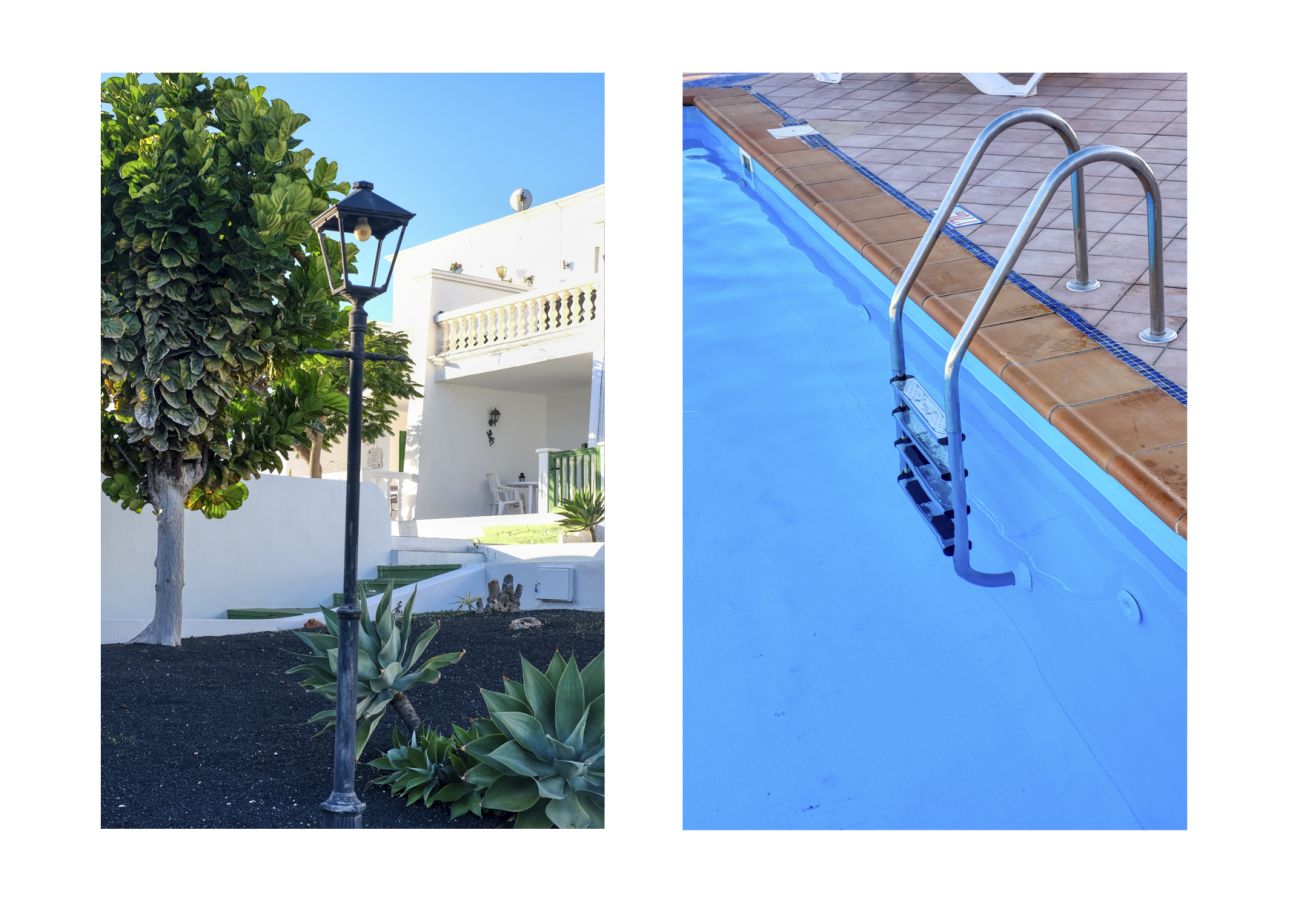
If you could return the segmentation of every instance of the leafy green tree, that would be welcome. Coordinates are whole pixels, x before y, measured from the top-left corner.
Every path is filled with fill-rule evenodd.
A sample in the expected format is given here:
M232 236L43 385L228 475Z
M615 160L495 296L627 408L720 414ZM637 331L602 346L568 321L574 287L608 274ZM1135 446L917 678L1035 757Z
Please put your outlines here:
M158 522L154 620L135 640L177 646L180 641L185 507L217 518L238 507L249 493L241 481L262 471L278 469L312 424L346 409L346 401L320 374L301 368L302 350L327 337L335 328L339 304L327 294L317 240L308 222L350 186L336 182L337 165L320 158L308 172L312 155L293 134L309 119L240 77L233 79L167 73L146 84L134 74L106 79L101 85L101 334L102 489L125 508L138 512L150 503Z
M391 433L393 424L398 414L398 399L420 398L419 385L410 378L412 364L395 361L372 361L366 363L363 374L365 399L362 409L362 441L373 442ZM309 464L311 478L322 478L321 453L332 449L347 432L347 407L345 402L341 411L323 417L311 426L307 441L297 446L298 454ZM371 320L367 325L366 351L384 355L407 356L410 338L403 332L384 330ZM321 373L328 388L346 397L349 386L349 363L346 359L318 356L303 362L304 367ZM335 330L319 349L347 350L350 343L347 310L341 310Z

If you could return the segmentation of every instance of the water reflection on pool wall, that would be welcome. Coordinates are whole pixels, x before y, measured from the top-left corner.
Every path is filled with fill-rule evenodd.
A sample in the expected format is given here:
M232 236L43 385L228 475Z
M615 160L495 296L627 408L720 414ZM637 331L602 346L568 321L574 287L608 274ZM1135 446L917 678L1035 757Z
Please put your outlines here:
M960 581L898 486L886 328L887 282L863 274L864 261L840 257L828 230L759 168L753 183L740 169L738 148L694 110L685 111L684 432L685 825L694 828L1177 828L1185 826L1185 569L1140 513L1132 523L1116 511L1117 486L1073 450L1061 448L1042 419L968 360L963 392L975 564L987 570L1024 562L1032 570L1033 590L985 589ZM933 394L941 383L939 332L919 318L907 328L909 363ZM1141 621L1121 601L1122 591L1137 599Z

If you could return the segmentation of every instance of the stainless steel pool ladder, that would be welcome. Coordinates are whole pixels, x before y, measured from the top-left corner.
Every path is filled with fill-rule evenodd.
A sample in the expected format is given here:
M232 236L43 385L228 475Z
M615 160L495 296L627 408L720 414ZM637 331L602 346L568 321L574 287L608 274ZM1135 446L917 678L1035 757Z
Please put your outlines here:
M1051 170L1031 201L1020 223L957 335L945 362L945 410L947 446L953 473L951 491L954 510L954 541L958 551L953 562L959 574L978 583L994 583L984 579L1010 578L997 584L1015 583L1012 573L989 574L974 571L969 563L968 512L962 442L959 379L962 363L972 341L1053 196L1062 183L1090 164L1112 162L1125 166L1137 176L1144 190L1147 220L1150 326L1143 332L1142 339L1152 343L1168 343L1178 334L1166 324L1164 309L1162 209L1158 182L1150 167L1134 152L1117 146L1101 145L1075 152Z
M1082 222L1082 168L1096 162L1116 162L1135 172L1145 191L1148 233L1150 324L1140 337L1150 343L1166 343L1177 337L1164 317L1162 212L1159 188L1153 172L1137 154L1119 147L1101 146L1075 151L1050 171L1031 201L1015 233L955 339L945 362L945 406L939 407L915 378L905 375L901 336L901 308L906 295L970 173L966 165L998 131L993 128L1012 112L990 124L978 138L900 282L891 305L891 331L896 341L892 382L897 402L894 413L898 426L898 445L903 470L898 479L939 539L945 553L953 556L956 573L968 581L990 587L1016 584L1015 572L988 573L975 570L970 563L969 515L961 422L959 378L962 361L975 335L1056 191L1067 178L1071 179L1077 230ZM1086 253L1086 239L1076 230L1076 249ZM1086 279L1086 262L1078 281Z
M1046 124L1056 132L1066 146L1067 158L1081 149L1077 134L1062 117L1046 109L1024 108L1005 113L988 124L973 142L896 286L889 305L892 376L900 467L899 483L925 519L946 555L952 555L957 574L976 583L993 586L1015 583L1012 573L982 573L970 568L964 470L961 466L960 436L954 453L944 411L915 378L907 375L902 330L904 304L935 244L986 150L998 135L1016 125L1032 122ZM1091 291L1100 285L1088 275L1086 215L1082 172L1072 172L1071 183L1076 272L1068 287L1076 291Z

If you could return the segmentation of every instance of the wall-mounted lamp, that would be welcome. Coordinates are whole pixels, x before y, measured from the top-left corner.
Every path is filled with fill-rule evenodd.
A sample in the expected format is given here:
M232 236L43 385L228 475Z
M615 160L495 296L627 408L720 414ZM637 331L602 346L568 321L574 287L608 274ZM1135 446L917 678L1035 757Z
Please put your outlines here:
M489 428L486 433L488 440L489 446L493 446L495 442L495 437L492 429L497 425L500 420L501 412L495 407L489 411L488 418Z
M498 265L495 270L500 280L504 281L506 276L507 268L503 265Z

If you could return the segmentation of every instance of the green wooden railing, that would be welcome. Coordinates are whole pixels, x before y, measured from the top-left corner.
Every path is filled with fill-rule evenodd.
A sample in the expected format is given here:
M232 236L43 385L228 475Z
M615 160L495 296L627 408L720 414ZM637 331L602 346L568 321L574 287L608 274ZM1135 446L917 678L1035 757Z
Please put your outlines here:
M549 511L557 511L560 502L571 498L576 490L587 489L593 491L603 490L602 463L602 447L550 452L549 457L547 488L547 495L549 499Z

